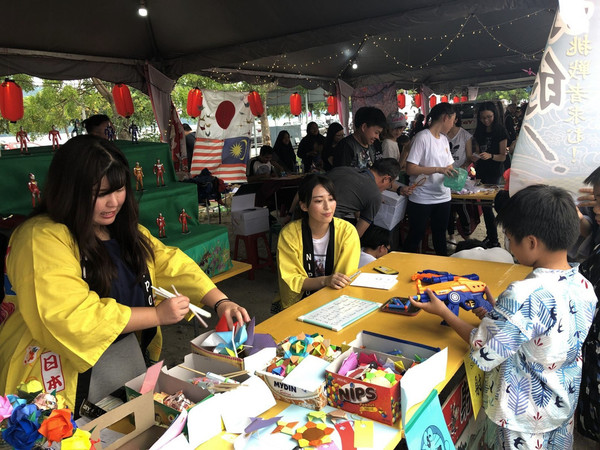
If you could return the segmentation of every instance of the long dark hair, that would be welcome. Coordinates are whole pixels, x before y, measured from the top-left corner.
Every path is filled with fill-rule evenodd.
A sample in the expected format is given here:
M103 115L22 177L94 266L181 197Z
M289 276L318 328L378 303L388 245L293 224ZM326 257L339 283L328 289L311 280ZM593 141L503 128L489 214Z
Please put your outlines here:
M303 203L308 207L312 200L312 196L314 188L321 184L325 188L328 193L332 195L332 196L335 201L335 190L333 182L328 178L322 175L316 174L311 174L306 176L300 185L298 191L299 201ZM306 211L302 211L302 217L308 217L308 213Z
M494 102L486 101L480 105L477 111L476 118L477 116L477 123L476 128L474 134L475 140L479 143L487 132L486 127L480 120L480 113L484 111L490 111L494 114L494 118L491 126L492 132L505 128L499 116L499 112Z
M426 124L425 128L429 128L432 124L440 119L444 115L450 116L456 113L456 108L452 104L445 102L441 103L437 103L431 110L427 117Z
M425 118L425 117L422 113L418 113L415 117L414 119L414 123L412 129L410 130L409 137L411 138L421 131L425 128L425 126L423 122Z
M339 131L343 129L342 125L336 122L334 122L329 125L326 136L325 140L324 149L326 149L332 147L335 136Z
M138 207L132 191L129 164L123 153L110 141L91 135L81 135L71 139L58 149L50 164L42 202L33 215L45 213L56 222L66 225L75 238L86 273L86 280L92 289L102 296L109 296L111 282L117 274L117 270L104 246L96 236L92 222L95 203L99 193L102 179L106 177L110 187L105 193L113 192L125 186L126 199L112 224L108 226L111 237L118 242L123 260L132 270L140 282L147 269L147 261L154 257L150 241L138 229Z

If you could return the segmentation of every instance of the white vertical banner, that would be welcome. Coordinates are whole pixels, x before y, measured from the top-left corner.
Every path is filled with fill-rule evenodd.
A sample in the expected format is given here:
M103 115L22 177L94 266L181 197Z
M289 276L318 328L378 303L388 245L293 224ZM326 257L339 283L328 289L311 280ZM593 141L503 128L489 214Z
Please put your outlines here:
M540 183L562 187L576 194L583 181L600 163L600 110L598 106L600 99L600 17L599 0L561 0L532 90L530 100L516 146L511 168L510 195L529 185Z

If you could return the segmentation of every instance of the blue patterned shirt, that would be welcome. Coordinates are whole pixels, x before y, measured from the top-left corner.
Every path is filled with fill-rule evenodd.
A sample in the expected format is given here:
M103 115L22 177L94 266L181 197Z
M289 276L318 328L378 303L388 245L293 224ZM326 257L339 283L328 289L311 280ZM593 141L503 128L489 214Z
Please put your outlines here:
M541 433L552 430L560 426L573 415L579 391L582 361L581 350L592 321L597 300L592 285L579 273L575 264L571 270L535 269L525 280L512 283L498 298L495 307L472 332L470 357L485 373L483 405L487 415L494 423L515 431Z

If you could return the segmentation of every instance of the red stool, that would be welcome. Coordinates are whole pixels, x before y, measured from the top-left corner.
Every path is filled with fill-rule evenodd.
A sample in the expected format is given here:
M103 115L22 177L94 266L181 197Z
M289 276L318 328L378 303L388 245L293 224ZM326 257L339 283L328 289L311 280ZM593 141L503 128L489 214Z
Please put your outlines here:
M252 265L252 269L249 271L248 278L253 281L254 277L254 270L265 267L270 267L274 269L274 264L266 233L264 232L250 235L236 235L234 250L234 255L233 259L244 261ZM267 258L261 258L258 254L258 239L262 239L267 250ZM238 259L238 249L240 240L244 242L247 256L246 260Z

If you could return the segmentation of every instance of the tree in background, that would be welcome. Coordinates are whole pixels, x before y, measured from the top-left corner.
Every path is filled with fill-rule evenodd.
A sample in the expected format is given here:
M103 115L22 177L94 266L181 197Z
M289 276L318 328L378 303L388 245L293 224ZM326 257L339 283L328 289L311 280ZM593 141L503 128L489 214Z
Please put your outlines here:
M145 130L140 140L158 140L158 133L149 97L136 89L131 88L133 102L135 107L134 115L128 119L118 116L115 109L111 91L112 86L94 78L73 81L43 80L41 86L35 84L33 78L27 75L14 75L14 79L24 90L24 107L25 111L23 119L16 124L12 124L5 120L0 120L0 133L14 135L21 125L29 133L32 138L46 136L53 125L65 136L69 138L75 119L81 121L94 114L105 114L112 118L120 139L130 139L128 129L131 121L135 121L139 128Z

